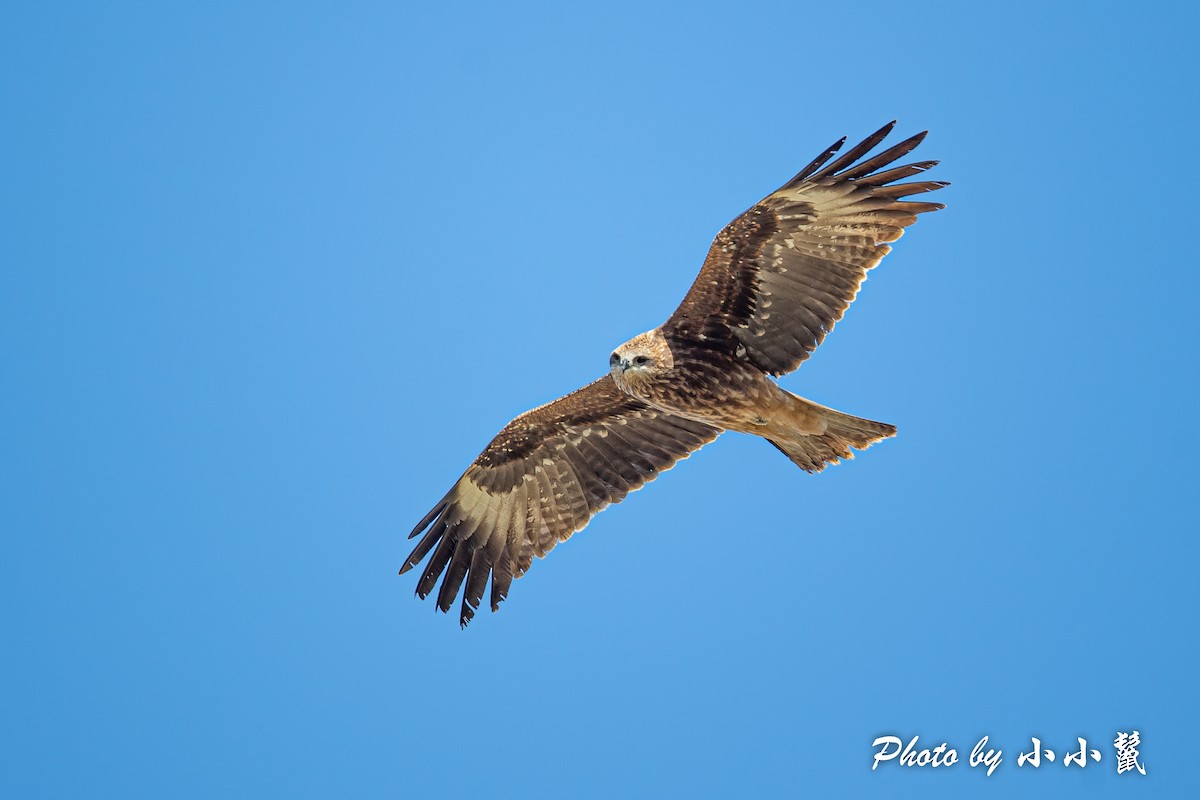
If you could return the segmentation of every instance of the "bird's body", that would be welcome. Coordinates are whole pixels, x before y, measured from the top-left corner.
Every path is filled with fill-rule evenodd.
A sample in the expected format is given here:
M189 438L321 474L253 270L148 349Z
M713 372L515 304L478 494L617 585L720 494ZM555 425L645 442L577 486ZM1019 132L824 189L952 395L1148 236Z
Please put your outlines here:
M858 161L888 134L888 125L826 167L842 141L827 150L790 181L726 226L716 237L700 273L681 305L663 325L633 338L611 353L608 374L571 394L519 416L501 431L436 507L415 527L412 536L426 532L400 571L404 573L432 553L416 590L424 598L445 572L436 604L445 612L466 582L460 618L465 626L479 605L490 574L492 609L507 596L511 581L610 503L616 502L726 430L764 437L805 471L816 472L895 432L895 427L829 409L781 389L772 378L795 369L820 343L852 301L868 269L878 263L917 215L942 206L900 199L943 187L943 182L893 183L928 169L935 161L882 169L920 144L922 133L864 161Z
M610 373L618 389L660 410L726 430L765 436L799 427L818 433L819 421L796 403L794 397L782 389L759 369L739 358L672 340L657 329L640 335L614 351ZM635 362L640 358L647 360L640 365Z
M610 373L618 389L660 410L729 430L746 430L765 404L777 405L780 399L775 396L780 390L758 370L747 364L724 354L690 346L682 341L673 342L658 329L640 335L617 349L610 360Z

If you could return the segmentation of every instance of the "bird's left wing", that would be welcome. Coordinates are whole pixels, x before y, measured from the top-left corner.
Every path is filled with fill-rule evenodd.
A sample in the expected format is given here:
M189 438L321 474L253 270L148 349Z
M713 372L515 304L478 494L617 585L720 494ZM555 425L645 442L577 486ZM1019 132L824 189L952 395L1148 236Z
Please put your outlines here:
M437 599L438 609L447 612L466 581L459 622L465 626L475 614L491 574L491 607L494 612L508 593L512 580L526 573L535 555L541 557L584 526L603 508L620 500L717 436L720 429L659 411L620 391L608 375L572 393L517 417L498 434L442 500L420 521L409 538L425 533L400 570L403 575L433 552L416 588L419 596L425 599L444 572Z
M896 182L921 173L938 162L922 161L896 167L890 165L916 148L926 134L920 133L872 157L860 160L892 130L892 122L827 165L846 139L827 149L789 182L728 224L715 238L699 275L677 310L663 326L664 333L750 361L761 370L777 375L795 370L823 340L853 300L866 275L890 250L889 242L896 241L919 214L942 208L941 204L903 199L949 185L939 181Z

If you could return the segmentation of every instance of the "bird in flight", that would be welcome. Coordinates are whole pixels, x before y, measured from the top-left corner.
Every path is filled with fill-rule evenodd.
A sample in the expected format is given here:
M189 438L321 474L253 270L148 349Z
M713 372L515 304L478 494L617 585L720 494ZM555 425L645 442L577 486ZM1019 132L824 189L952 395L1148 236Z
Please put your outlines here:
M866 159L866 155L892 131L893 121L831 162L846 140L837 141L780 188L729 223L716 237L695 282L668 321L614 349L605 376L561 398L520 415L501 430L442 499L418 522L409 539L425 532L399 572L404 574L430 555L415 592L424 600L442 575L436 607L447 613L464 584L459 623L465 627L480 605L490 576L490 605L494 612L532 562L587 525L592 517L728 430L761 436L802 469L813 473L897 432L895 427L826 408L780 388L772 378L795 370L816 349L853 301L869 269L876 266L919 214L943 208L942 204L904 199L949 185L940 181L901 182L936 165L936 160L890 166L918 146L926 135L922 132Z

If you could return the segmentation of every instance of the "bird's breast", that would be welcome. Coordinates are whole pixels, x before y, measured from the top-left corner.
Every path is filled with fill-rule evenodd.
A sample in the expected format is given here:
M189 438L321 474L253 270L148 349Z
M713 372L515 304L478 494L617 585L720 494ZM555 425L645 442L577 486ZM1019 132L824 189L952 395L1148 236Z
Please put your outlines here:
M742 429L764 408L771 404L774 392L779 391L764 374L732 361L725 363L707 359L677 359L674 368L651 381L633 387L629 393L664 411L727 429Z

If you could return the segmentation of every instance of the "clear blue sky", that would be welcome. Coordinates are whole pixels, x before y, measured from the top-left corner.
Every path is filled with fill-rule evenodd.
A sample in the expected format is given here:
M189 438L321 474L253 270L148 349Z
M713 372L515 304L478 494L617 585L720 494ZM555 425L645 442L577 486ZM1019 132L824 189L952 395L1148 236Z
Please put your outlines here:
M1089 6L789 2L739 6L396 4L6 4L0 15L0 638L0 795L7 797L507 797L964 796L985 786L992 797L1177 797L1196 782L1196 415L1197 13L1180 4ZM506 421L603 373L611 347L665 319L691 282L715 231L844 133L858 138L896 117L899 135L930 129L919 156L940 159L946 208L910 229L823 348L783 385L826 405L898 424L900 436L814 478L760 441L724 436L534 565L498 614L482 613L468 631L413 597L415 575L398 576L411 527ZM872 739L885 733L958 748L952 769L871 768ZM1104 757L1085 769L1015 767L1034 735L1061 755L1083 735ZM1114 734L1137 728L1148 775L1115 775ZM989 779L965 762L985 733L1005 760Z

